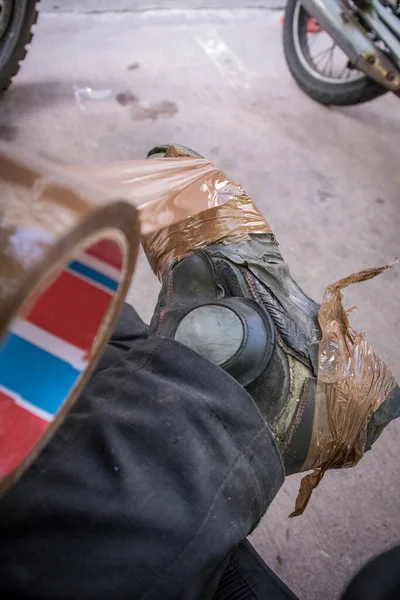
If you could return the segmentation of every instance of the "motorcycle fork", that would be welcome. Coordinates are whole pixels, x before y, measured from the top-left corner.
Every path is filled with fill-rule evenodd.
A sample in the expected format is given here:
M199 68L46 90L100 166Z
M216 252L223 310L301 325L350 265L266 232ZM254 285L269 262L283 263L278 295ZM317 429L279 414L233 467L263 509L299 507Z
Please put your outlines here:
M336 42L348 56L352 65L388 89L398 94L400 90L400 71L387 55L377 47L369 37L367 32L354 15L353 8L343 0L301 0L304 7L307 11ZM364 20L366 14L369 19L368 26L373 30L378 29L377 33L379 38L384 34L396 51L395 55L400 57L400 41L379 18L372 5L376 0L371 0L371 4L368 3L367 9L359 13Z

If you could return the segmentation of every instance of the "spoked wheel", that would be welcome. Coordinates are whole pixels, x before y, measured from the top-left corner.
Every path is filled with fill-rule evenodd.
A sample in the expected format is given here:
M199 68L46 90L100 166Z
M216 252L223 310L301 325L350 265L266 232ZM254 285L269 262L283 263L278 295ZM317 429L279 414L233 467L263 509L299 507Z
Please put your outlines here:
M299 0L288 0L284 22L284 51L288 66L294 78L300 87L311 97L322 104L341 105L353 105L372 100L388 91L352 66L348 58L336 43L306 11Z
M0 93L9 87L12 79L19 69L21 63L27 52L27 46L32 38L32 28L37 19L37 0L0 0Z

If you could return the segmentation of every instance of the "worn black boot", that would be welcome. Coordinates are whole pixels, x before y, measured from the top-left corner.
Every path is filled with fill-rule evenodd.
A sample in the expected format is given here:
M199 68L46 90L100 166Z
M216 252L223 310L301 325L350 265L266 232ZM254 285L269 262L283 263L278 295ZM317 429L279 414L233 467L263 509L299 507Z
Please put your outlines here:
M288 266L283 259L273 234L251 234L249 240L229 244L219 243L194 252L170 268L163 281L158 303L151 324L152 334L173 338L189 347L226 371L247 389L272 431L283 458L287 475L303 470L309 450L314 424L316 379L318 374L318 352L321 335L318 317L320 307L303 292L291 276ZM385 425L400 413L400 394L397 386L374 414L368 425L367 448L374 442ZM162 157L169 147L161 146L150 152L150 156ZM187 148L174 146L179 155L199 156Z
M280 254L273 236L259 235L248 241L226 246L222 244L195 252L172 268L165 278L150 329L157 335L175 338L225 370L247 389L271 428L283 456L287 474L299 471L306 459L312 431L314 408L316 365L314 361L319 334L318 319L318 306L304 294L291 278L289 271Z

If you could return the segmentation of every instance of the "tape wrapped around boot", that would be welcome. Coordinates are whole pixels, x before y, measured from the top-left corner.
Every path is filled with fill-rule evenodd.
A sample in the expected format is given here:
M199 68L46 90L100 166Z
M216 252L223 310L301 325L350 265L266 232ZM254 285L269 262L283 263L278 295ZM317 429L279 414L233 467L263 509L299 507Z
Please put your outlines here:
M162 279L169 266L197 249L217 243L232 243L249 239L251 234L272 234L271 228L243 188L205 159L189 157L183 147L170 146L164 158L144 161L133 161L100 167L85 167L85 174L91 179L116 193L122 193L138 206L142 227L142 244L154 272ZM302 471L313 470L312 474L304 476L293 516L303 512L314 488L318 485L327 469L354 466L364 454L367 425L372 415L396 384L391 372L378 354L370 347L363 334L356 333L349 325L347 314L341 303L341 289L353 283L370 279L391 265L354 274L328 287L323 299L319 316L322 338L319 348L319 361L316 391L316 411L310 449Z
M118 193L122 193L137 205L142 223L142 244L154 272L162 279L169 266L197 249L217 243L232 243L249 239L251 234L272 234L271 228L243 188L206 160L187 156L183 147L170 146L164 158L144 161L134 161L101 167L85 168L85 173L97 183ZM363 335L355 332L349 325L347 314L341 303L341 290L350 284L370 279L390 266L356 273L328 287L323 299L319 316L322 338L319 348L319 360L316 393L316 411L310 449L302 471L313 470L312 474L304 477L293 515L302 513L314 488L319 483L327 469L354 466L364 454L367 425L372 415L397 383L382 359L370 346Z
M129 199L139 210L141 224L142 244L153 271L161 280L171 264L182 259L198 248L203 248L219 242L230 243L249 239L250 234L272 233L271 228L254 203L243 188L211 163L203 158L188 157L172 150L179 147L171 146L165 158L156 158L110 164L105 167L97 165L73 168L74 172L83 174L98 186Z

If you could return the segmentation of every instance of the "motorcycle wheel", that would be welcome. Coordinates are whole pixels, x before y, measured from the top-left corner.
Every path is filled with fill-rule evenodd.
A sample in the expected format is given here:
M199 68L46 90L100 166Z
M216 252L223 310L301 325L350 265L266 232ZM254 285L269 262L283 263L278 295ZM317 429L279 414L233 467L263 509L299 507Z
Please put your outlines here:
M27 46L32 39L33 35L32 29L37 20L38 13L37 8L38 3L37 0L0 0L0 93L8 88L13 78L19 70L21 63L25 57L27 52Z
M290 71L296 82L305 93L318 102L325 105L354 105L373 100L389 91L358 70L352 67L347 57L332 39L307 12L302 5L300 0L288 0L284 19L283 40L285 57Z

